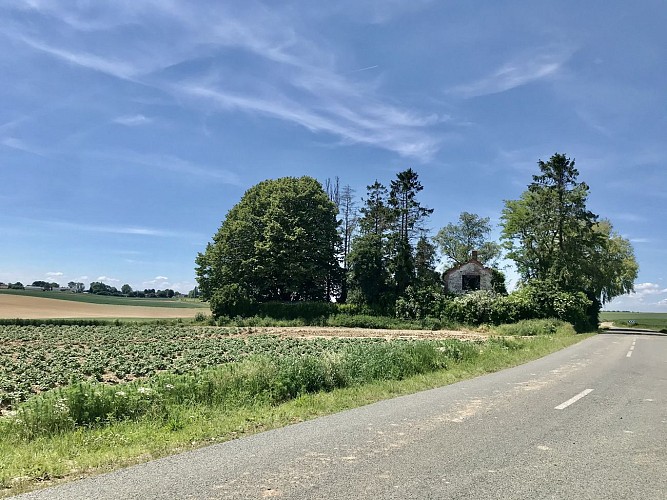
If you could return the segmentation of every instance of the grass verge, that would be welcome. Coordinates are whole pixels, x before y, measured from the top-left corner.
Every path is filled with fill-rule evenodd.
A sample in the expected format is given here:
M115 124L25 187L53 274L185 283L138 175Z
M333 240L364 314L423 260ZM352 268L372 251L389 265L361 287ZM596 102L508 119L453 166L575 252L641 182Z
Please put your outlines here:
M447 368L411 376L402 380L385 380L331 390L327 392L304 393L283 403L260 398L237 407L221 404L182 404L172 408L167 419L155 419L143 418L136 421L124 420L97 427L80 427L51 435L40 435L28 440L0 429L0 496L13 495L58 482L107 471L216 442L220 442L364 405L385 399L445 385L533 360L583 340L590 335L565 335L557 334L524 339L499 338L483 345L478 356L451 364Z

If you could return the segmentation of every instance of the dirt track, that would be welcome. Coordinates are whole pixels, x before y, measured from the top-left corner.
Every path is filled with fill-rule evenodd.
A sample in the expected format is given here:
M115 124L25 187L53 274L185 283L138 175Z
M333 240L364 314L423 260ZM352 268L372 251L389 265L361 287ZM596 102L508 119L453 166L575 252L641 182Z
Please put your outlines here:
M351 328L317 327L259 327L250 329L247 334L261 334L276 335L293 338L337 337L354 338L377 338L394 339L398 338L427 340L432 339L444 339L448 338L471 341L485 341L489 335L473 332L446 330L398 330Z
M0 318L44 319L51 318L177 318L185 318L194 317L197 312L202 312L201 308L180 308L95 304L65 300L4 294L0 294Z

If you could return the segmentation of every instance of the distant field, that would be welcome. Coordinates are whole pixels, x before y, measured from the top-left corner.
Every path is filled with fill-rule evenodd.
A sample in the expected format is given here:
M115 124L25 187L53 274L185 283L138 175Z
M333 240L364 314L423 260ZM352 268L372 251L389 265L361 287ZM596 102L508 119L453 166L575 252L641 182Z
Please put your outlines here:
M78 293L46 291L47 292L28 290L12 290L4 289L0 291L0 296L5 294L29 297L44 298L95 304L117 305L124 306L163 307L172 308L208 308L208 304L193 299L141 298L120 297Z
M660 330L667 329L667 313L648 313L626 312L610 312L604 311L600 313L601 321L611 321L617 326L640 328L656 330Z
M89 319L93 318L122 319L128 318L143 319L193 318L199 312L206 311L200 307L177 306L173 307L155 307L138 299L140 303L132 305L103 303L88 303L80 301L62 300L51 298L46 294L39 296L20 295L5 293L0 293L0 318L9 319L57 319L66 318Z

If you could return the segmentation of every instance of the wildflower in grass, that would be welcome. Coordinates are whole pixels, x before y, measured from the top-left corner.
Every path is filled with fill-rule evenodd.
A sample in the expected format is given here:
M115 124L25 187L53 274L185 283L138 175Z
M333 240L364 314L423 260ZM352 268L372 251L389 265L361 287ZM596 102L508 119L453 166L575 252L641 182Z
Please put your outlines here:
M174 389L174 385L170 384L165 384L165 389L169 390Z
M123 397L126 396L126 392L122 391L119 391L115 392L115 395L119 397Z
M143 394L149 394L153 391L150 388L146 387L139 387L137 390L138 393Z
M55 411L62 414L69 413L69 407L67 404L67 400L66 398L62 398L55 401L54 406Z

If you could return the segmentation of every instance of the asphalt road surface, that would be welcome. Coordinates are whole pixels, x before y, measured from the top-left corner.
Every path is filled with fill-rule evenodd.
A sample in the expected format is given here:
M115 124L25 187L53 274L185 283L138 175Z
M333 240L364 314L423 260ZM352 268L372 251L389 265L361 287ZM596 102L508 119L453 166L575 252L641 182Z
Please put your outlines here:
M22 496L26 499L203 499L228 498L351 499L667 499L667 336L660 334L601 334L562 351L522 366L441 388L386 401L281 429L197 450Z

